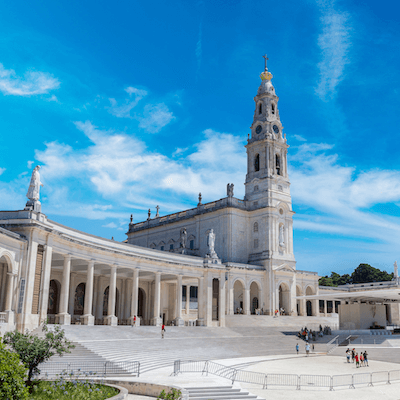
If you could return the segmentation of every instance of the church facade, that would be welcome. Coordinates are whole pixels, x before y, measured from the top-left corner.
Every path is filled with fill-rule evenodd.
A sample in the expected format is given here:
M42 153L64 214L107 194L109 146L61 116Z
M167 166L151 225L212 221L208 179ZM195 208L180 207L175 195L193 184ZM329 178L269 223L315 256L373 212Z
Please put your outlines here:
M46 320L63 324L77 323L88 324L130 324L135 319L143 324L158 325L164 323L224 326L226 314L262 314L273 315L276 309L282 309L286 315L319 315L315 300L296 300L296 296L318 294L318 273L297 270L293 249L293 214L289 178L287 168L287 142L279 116L278 99L271 81L272 75L265 66L255 100L255 109L251 131L246 146L248 160L244 199L235 198L232 184L227 185L227 197L203 205L200 197L197 207L165 216L157 215L142 222L129 224L127 243L121 243L86 234L50 221L42 211L39 199L40 181L39 168L35 168L28 193L29 201L23 211L0 211L0 329L33 329Z

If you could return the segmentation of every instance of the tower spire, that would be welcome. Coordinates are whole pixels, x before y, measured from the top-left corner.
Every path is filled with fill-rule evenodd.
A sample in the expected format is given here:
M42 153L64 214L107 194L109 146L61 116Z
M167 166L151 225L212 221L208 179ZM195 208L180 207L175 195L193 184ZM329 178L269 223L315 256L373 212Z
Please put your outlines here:
M263 55L263 56L265 64L264 72L265 70L265 72L268 71L267 65L267 61L270 59L266 56L268 55L267 54Z
M262 56L264 59L264 70L260 75L261 80L264 81L266 80L269 81L271 80L273 76L268 70L267 65L267 61L270 59L266 56L268 55L266 54Z

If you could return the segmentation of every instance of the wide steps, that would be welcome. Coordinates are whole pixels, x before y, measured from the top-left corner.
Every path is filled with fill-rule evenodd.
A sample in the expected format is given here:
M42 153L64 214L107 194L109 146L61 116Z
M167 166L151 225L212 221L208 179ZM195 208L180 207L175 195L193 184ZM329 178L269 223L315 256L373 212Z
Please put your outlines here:
M253 399L257 399L257 396L253 395L246 391L242 391L241 389L234 388L231 386L224 386L220 387L188 387L184 388L189 392L189 399L198 400L233 400L237 399L240 400Z

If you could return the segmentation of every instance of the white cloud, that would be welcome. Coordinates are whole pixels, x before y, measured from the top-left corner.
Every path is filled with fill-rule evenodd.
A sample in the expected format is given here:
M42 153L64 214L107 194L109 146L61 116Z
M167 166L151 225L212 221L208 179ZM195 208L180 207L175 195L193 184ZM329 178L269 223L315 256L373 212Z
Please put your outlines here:
M124 90L129 94L129 98L124 100L122 104L118 104L117 100L110 98L111 107L107 107L108 111L113 115L120 118L132 118L130 114L131 110L149 93L145 90L132 87L128 87ZM132 98L133 95L133 100Z
M5 69L1 63L0 66L0 91L6 95L27 96L47 93L52 90L57 89L60 85L60 81L47 73L35 71L28 71L25 73L23 78L16 75L15 71L11 69L9 70Z
M304 142L308 140L303 137L303 136L295 134L294 136L293 134L294 139L296 139L297 141Z
M144 111L142 116L138 118L140 122L138 127L142 128L151 133L156 133L175 119L175 117L166 104L162 103L156 104L149 104L144 107Z
M295 164L290 167L291 185L293 204L315 210L312 214L296 215L296 228L328 233L332 233L372 238L384 241L400 242L400 218L375 213L367 209L375 205L395 202L400 200L400 171L374 170L357 172L355 167L340 165L337 154L326 154L333 146L326 144L303 144L297 148L297 153L291 157Z
M327 6L325 2L320 2L322 6L322 10L323 14L321 18L322 32L318 38L318 45L321 51L321 60L318 65L319 71L319 81L315 90L317 94L322 100L326 101L334 97L336 94L338 84L343 80L345 67L350 61L348 56L351 45L351 29L350 15L346 12L339 12L334 10L332 6Z
M0 166L0 175L4 174L2 173L7 169L5 168L1 168Z
M115 222L111 222L109 223L101 226L103 227L110 228L114 228L114 229L118 227L117 224L113 223Z

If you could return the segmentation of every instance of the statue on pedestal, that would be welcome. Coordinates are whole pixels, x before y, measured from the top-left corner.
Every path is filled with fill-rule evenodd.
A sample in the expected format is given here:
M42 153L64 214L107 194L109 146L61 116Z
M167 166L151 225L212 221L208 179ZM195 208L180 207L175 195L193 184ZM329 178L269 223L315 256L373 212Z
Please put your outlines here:
M227 186L227 196L229 197L233 197L234 193L233 194L234 185L233 183L231 184L228 183Z
M36 166L33 171L32 174L27 194L28 201L26 204L25 210L33 210L31 211L41 212L41 204L39 200L40 196L40 187L44 187L40 179L40 175L39 171L41 166Z
M180 232L180 248L186 249L187 237L187 233L186 228L182 228Z

